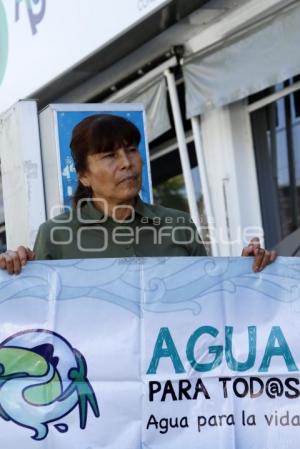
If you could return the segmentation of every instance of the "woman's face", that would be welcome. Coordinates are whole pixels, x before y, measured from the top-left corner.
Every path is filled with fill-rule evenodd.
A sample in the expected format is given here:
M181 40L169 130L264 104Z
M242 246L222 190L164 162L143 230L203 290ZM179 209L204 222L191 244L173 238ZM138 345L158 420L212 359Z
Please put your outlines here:
M87 169L79 178L83 185L91 188L93 193L93 198L100 198L106 201L109 207L119 204L130 204L138 194L141 188L142 176L142 160L139 152L136 146L132 145L127 147L121 147L116 150L103 153L92 154L87 156Z

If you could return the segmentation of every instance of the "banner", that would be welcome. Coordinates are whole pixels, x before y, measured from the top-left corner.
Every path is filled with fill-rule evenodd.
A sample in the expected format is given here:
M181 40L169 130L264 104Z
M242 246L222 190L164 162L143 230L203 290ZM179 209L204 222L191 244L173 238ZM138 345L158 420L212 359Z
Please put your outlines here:
M207 448L280 449L298 449L300 433L300 343L300 261L296 258L280 258L260 273L252 273L252 258L190 258L73 260L29 263L20 275L13 277L1 271L0 320L0 447L15 449L53 448L92 449L185 449Z

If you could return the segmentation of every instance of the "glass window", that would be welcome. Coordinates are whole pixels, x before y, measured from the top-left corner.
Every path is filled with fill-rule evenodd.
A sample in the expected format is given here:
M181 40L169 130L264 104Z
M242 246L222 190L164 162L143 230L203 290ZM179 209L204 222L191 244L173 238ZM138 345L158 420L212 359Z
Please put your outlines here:
M299 114L300 106L300 98L299 91L281 98L251 113L252 130L254 141L257 171L266 243L270 247L274 246L294 231L300 227L300 118ZM249 99L250 103L269 95L293 84L294 80L288 80L268 90Z

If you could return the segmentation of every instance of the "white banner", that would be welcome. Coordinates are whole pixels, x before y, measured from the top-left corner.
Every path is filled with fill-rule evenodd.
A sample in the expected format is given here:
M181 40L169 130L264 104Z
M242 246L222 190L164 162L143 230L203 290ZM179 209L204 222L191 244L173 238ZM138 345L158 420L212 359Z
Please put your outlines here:
M0 112L10 107L13 103L30 95L84 60L121 35L171 0L113 0L107 1L95 0L0 0Z
M259 274L251 272L251 258L232 259L188 258L154 259L96 259L30 263L19 276L10 276L2 272L0 286L0 440L2 448L109 449L194 449L199 447L219 449L298 449L300 433L299 319L300 315L300 261L295 258L282 258Z

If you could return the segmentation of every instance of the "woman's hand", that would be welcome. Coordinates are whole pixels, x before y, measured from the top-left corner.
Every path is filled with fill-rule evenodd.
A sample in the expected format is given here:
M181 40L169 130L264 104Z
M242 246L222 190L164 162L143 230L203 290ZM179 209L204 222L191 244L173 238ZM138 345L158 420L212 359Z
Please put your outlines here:
M254 256L253 269L254 272L258 272L263 270L267 265L275 261L277 257L276 251L268 251L262 248L261 249L259 238L253 238L250 242L248 246L244 248L242 252L242 256Z
M35 255L32 250L23 246L19 246L16 251L9 250L5 252L0 254L0 268L6 270L10 274L19 274L22 268L27 262L35 259Z

